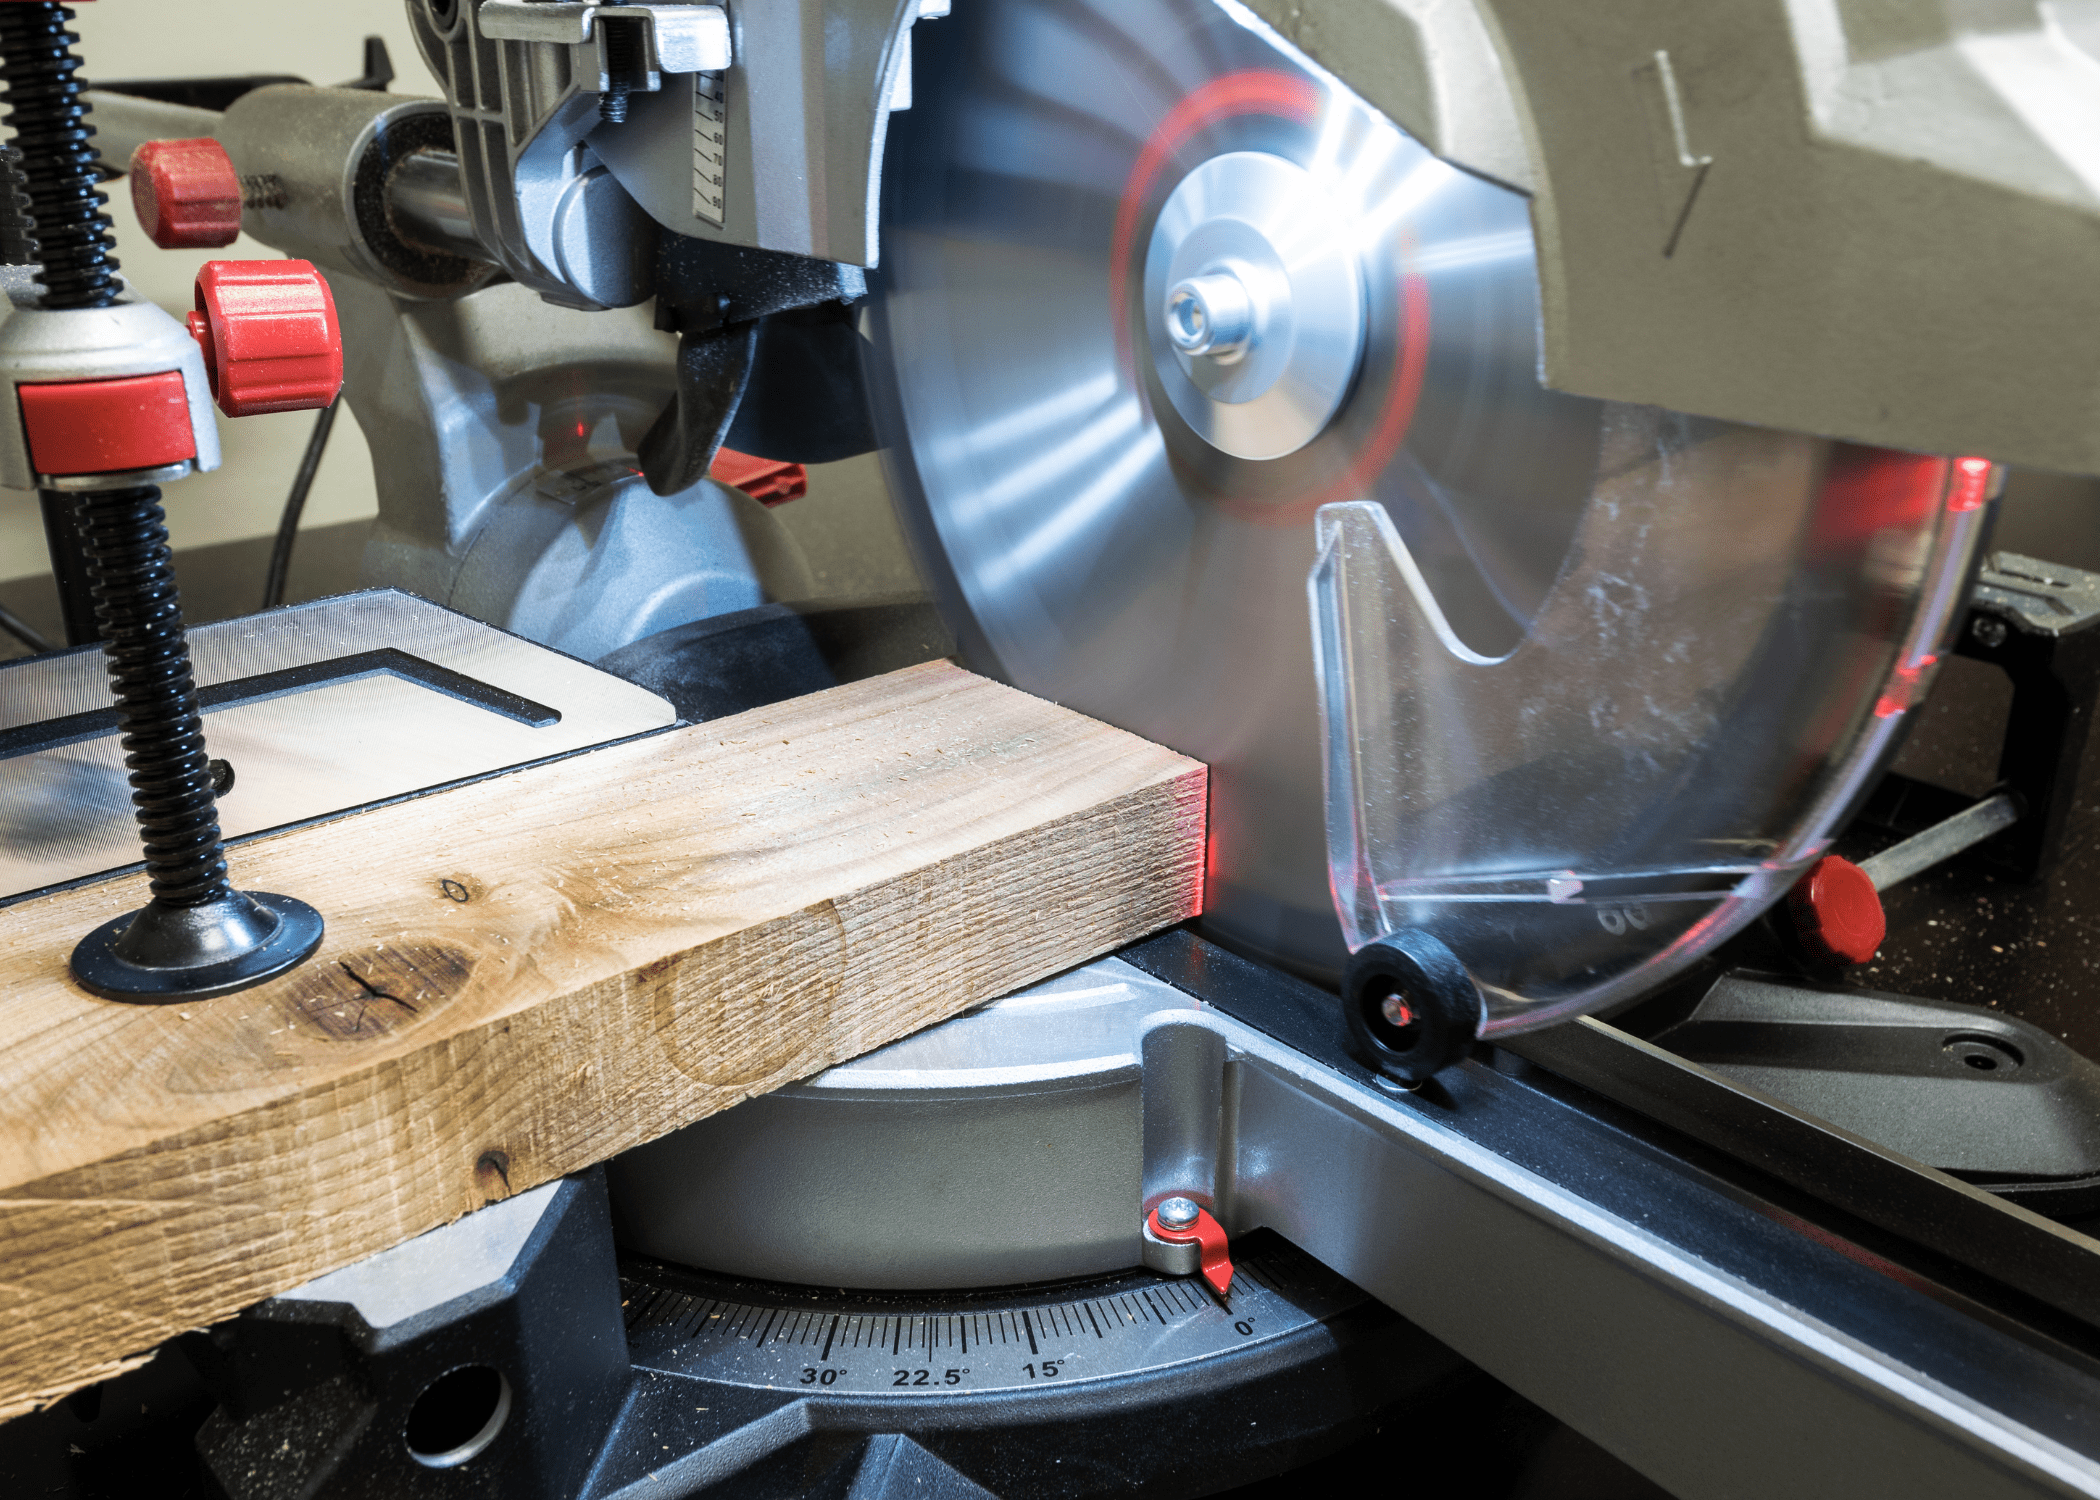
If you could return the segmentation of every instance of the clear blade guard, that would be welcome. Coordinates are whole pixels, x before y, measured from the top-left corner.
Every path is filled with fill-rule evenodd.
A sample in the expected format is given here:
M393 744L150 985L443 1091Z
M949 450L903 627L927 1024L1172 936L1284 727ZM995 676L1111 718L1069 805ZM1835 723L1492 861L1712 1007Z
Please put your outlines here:
M1610 417L1634 461L1614 466L1610 441L1560 573L1518 645L1501 657L1482 656L1460 640L1384 506L1367 500L1322 506L1309 588L1324 740L1326 828L1332 891L1351 951L1406 930L1433 935L1457 957L1483 998L1481 1035L1525 1031L1643 994L1752 920L1821 855L1894 747L1907 711L1921 698L1960 600L1993 476L1985 461L1901 454L1619 406Z

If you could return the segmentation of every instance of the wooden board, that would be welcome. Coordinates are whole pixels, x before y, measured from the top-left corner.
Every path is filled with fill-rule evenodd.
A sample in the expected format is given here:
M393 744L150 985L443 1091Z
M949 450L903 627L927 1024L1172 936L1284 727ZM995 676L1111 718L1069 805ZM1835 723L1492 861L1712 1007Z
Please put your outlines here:
M142 879L121 879L0 912L0 1417L124 1369L160 1342L455 1218L1184 919L1200 907L1206 774L1195 761L940 662L249 845L234 852L237 883L306 898L328 918L323 949L292 976L221 999L158 1008L97 1001L70 983L65 961L78 935L144 900Z

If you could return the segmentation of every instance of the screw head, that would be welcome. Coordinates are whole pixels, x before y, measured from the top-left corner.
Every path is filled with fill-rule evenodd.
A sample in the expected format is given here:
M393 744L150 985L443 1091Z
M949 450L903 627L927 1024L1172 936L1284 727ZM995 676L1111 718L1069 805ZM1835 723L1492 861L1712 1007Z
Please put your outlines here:
M1990 615L1977 615L1971 623L1970 634L1976 641L1987 648L1994 649L2004 644L2010 629L2003 620Z
M1177 1230L1188 1228L1196 1222L1201 1211L1198 1205L1189 1198L1176 1196L1162 1201L1155 1210L1158 1221L1162 1227Z

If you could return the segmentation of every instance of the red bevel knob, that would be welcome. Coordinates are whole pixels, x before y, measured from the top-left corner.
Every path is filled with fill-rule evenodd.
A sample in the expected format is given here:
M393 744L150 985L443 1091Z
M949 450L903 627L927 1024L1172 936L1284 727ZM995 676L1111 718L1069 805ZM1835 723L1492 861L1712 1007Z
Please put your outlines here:
M1812 957L1831 964L1855 966L1872 960L1886 934L1886 917L1872 879L1858 866L1835 855L1821 858L1793 886L1785 900L1797 934Z
M228 416L323 408L336 398L343 379L342 347L336 311L328 283L313 265L302 260L208 261L196 280L196 311L188 315L188 328L203 350L213 396Z
M240 181L224 148L213 138L146 141L132 154L129 170L134 211L148 236L161 248L204 248L230 245L240 233L243 203Z

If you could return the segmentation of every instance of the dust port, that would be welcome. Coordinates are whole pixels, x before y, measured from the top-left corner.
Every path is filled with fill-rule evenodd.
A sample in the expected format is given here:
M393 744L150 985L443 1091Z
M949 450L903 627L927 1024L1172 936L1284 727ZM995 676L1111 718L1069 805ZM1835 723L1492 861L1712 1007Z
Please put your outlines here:
M512 1401L508 1380L492 1366L479 1364L456 1367L432 1381L414 1401L403 1433L409 1453L418 1463L431 1468L453 1468L467 1463L485 1450L502 1430L510 1413Z

